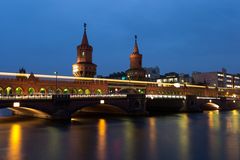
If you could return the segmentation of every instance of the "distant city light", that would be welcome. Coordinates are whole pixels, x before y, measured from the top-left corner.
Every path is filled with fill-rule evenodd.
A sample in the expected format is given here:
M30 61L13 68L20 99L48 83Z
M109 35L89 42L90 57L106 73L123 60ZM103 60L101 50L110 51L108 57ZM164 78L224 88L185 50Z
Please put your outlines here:
M179 83L174 83L174 87L179 88L181 87L181 84Z
M100 100L100 104L105 104L105 100Z
M20 102L14 102L13 105L13 107L20 107Z

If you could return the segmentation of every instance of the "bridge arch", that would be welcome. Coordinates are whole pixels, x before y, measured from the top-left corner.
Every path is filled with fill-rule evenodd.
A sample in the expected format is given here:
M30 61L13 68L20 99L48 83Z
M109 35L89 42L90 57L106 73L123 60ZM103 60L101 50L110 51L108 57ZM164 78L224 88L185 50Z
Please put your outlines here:
M102 94L102 90L100 89L96 89L95 92L95 94L100 95Z
M69 92L70 94L69 89L66 88L63 90L63 94L69 94Z
M54 92L52 88L48 88L48 92L47 90L48 94L53 94Z
M88 89L85 89L85 93L86 95L90 95L91 93L92 92Z
M21 96L19 95L23 95L23 89L21 87L17 87L15 90L16 95Z
M10 107L9 109L18 114L19 115L28 115L33 117L44 118L50 119L51 117L52 116L47 113L36 109L24 107Z
M2 87L0 87L0 96L4 95L4 91Z
M78 94L80 94L80 95L84 94L84 93L83 89L78 89Z
M71 94L75 94L74 95L78 94L78 93L77 89L73 88L72 90L71 88Z
M44 88L40 88L39 93L41 93L41 95L45 95L46 93L46 89Z
M162 91L157 92L161 95L163 95L165 93Z
M59 87L56 91L57 94L61 94L62 92L62 91Z
M91 113L95 114L96 113L101 114L101 113L105 115L108 114L119 114L123 115L127 112L117 106L108 104L94 104L96 105L84 106L80 109L76 111L72 114L72 117L74 117L78 115L78 114L85 113L91 114Z
M33 95L35 93L35 89L32 87L31 86L28 90L28 94L31 95Z
M220 106L217 104L213 102L208 102L202 105L202 107L203 110L216 110L220 109Z
M5 90L5 95L9 96L12 95L13 95L13 91L12 87L7 87Z

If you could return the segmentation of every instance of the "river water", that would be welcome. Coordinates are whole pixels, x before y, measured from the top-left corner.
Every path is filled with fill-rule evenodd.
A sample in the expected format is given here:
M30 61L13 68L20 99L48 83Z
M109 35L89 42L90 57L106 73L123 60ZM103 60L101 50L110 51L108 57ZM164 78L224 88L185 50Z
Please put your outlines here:
M97 159L102 160L106 159L113 160L142 160L173 159L186 160L191 159L198 160L205 160L209 159L218 160L224 159L235 160L240 160L240 124L239 111L231 111L225 112L211 111L202 113L190 114L174 114L149 117L137 117L129 118L125 117L105 118L83 118L73 119L71 123L58 123L40 119L25 118L12 116L8 117L9 112L5 110L0 110L0 160L72 160Z

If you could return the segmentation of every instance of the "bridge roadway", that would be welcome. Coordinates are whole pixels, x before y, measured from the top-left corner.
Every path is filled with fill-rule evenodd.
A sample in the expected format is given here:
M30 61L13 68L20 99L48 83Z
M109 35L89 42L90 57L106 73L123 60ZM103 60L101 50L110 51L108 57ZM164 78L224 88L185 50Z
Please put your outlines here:
M118 94L114 95L59 95L37 96L14 96L10 97L4 96L0 96L0 108L8 108L16 114L35 117L51 119L69 119L73 116L84 113L116 114L125 115L144 115L165 112L200 112L206 109L214 109L223 110L238 109L240 106L240 99L236 98L218 97L202 97L190 95L189 96L175 95L167 95L123 94Z

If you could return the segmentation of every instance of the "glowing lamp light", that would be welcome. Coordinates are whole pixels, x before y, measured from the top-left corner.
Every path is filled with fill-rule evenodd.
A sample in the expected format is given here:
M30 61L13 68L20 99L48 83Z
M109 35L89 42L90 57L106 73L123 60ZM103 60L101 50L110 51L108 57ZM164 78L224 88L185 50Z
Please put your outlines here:
M14 102L13 105L13 107L20 107L20 102Z
M100 104L104 104L105 102L105 100L100 100Z
M210 98L209 102L212 103L212 100Z
M75 73L79 71L79 69L78 65L73 65L73 73Z
M180 88L181 84L180 86L180 83L174 83L174 87L179 88Z

